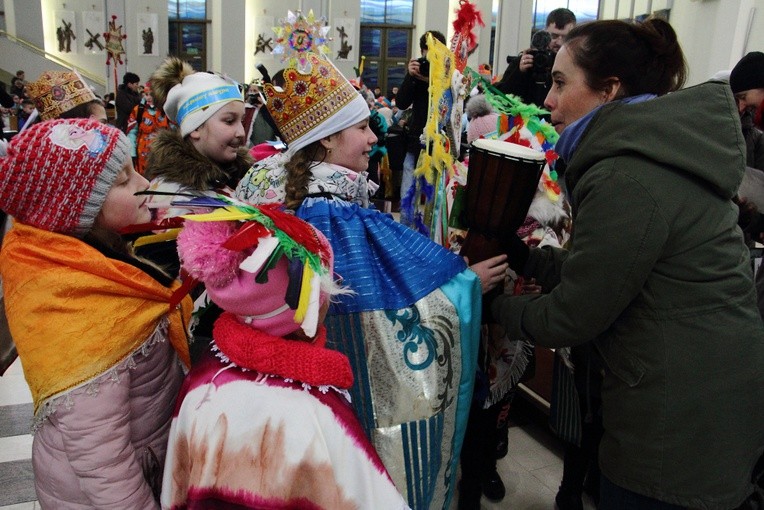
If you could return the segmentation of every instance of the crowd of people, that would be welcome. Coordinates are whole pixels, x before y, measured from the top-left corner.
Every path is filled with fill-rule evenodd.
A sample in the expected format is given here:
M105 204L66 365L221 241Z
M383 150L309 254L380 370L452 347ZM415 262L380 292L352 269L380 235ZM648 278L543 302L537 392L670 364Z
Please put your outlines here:
M507 493L495 460L512 452L505 418L519 382L533 373L533 346L555 347L553 429L565 443L563 478L554 502L559 510L581 510L585 490L602 510L645 508L660 510L758 508L764 474L764 271L754 272L750 249L764 232L753 186L742 192L743 177L760 171L764 102L764 53L751 52L722 80L684 88L687 66L675 32L666 20L577 22L571 10L555 9L547 19L544 42L511 59L502 78L477 84L465 108L465 143L496 137L502 123L490 94L508 94L547 109L542 120L560 136L521 229L499 235L501 254L473 264L375 207L374 199L391 195L391 171L401 175L400 198L409 194L428 116L427 40L446 41L438 31L426 32L401 84L387 93L345 78L326 56L312 53L245 87L220 74L197 71L176 57L167 57L145 84L128 71L114 97L114 126L108 122L107 105L73 72L48 72L28 84L22 71L0 101L25 118L0 160L0 209L12 219L0 253L5 312L34 402L33 463L37 498L43 508L327 508L440 509L479 510L482 497L501 502ZM498 391L491 353L511 344L513 373ZM391 164L387 148L396 135L401 158Z

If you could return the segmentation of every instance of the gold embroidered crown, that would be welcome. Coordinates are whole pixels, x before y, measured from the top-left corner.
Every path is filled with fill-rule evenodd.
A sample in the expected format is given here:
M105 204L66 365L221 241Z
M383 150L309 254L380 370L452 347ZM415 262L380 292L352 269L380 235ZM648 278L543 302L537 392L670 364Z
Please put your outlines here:
M278 127L286 142L290 144L309 133L358 96L358 92L329 60L315 53L307 52L304 57L286 68L283 73L285 83L282 91L270 84L265 84L264 89L268 110Z
M30 97L34 102L42 120L48 120L57 118L62 114L81 104L97 99L92 91L74 71L45 71L37 81L27 84L27 91Z

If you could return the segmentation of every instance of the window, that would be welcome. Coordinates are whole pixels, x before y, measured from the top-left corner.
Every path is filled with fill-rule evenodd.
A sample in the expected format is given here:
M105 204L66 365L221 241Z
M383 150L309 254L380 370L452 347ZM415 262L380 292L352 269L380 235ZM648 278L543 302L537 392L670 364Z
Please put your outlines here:
M557 8L564 7L570 9L575 15L578 23L595 20L598 18L599 4L599 0L535 0L534 4L533 21L533 31L545 29L547 15L553 10Z
M168 0L168 18L173 19L195 20L206 21L206 0Z
M169 36L169 51L170 55L176 56L190 63L195 70L202 71L207 69L206 56L206 30L207 26L206 11L206 0L168 0Z
M363 82L371 89L379 87L383 94L400 85L406 72L408 61L412 54L413 10L413 0L361 0L361 29L360 54L365 56Z

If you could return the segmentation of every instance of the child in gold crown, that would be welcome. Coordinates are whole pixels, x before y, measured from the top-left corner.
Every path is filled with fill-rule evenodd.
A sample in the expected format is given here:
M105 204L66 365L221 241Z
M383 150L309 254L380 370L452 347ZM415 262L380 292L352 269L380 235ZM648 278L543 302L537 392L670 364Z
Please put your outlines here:
M413 509L448 508L454 488L458 460L472 393L480 322L481 282L473 271L468 270L464 261L420 234L394 221L392 217L369 207L369 196L373 191L365 175L375 137L368 125L369 109L365 101L326 58L307 52L298 66L284 69L284 87L264 86L268 108L289 147L286 153L266 159L254 166L237 187L237 197L251 203L283 202L328 237L335 255L335 270L354 294L341 296L330 306L327 321L328 343L349 356L355 381L351 391L356 413L392 478ZM506 265L481 272L485 290L502 281Z

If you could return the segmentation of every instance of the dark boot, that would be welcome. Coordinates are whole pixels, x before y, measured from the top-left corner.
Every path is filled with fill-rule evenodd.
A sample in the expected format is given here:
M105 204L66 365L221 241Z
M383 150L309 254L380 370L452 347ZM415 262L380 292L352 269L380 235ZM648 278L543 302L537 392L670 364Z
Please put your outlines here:
M480 510L481 506L481 490L480 486L472 483L464 483L468 481L463 479L459 486L459 493L457 510Z
M582 495L580 492L576 492L561 486L555 498L556 508L558 510L583 510Z
M498 460L504 458L508 453L508 437L504 437L499 440L496 446L496 450L495 457Z
M583 487L583 492L590 497L596 506L598 505L600 493L600 472L596 462L590 465Z
M583 510L582 500L583 486L589 463L588 453L585 450L571 443L565 443L565 448L563 466L563 475L560 487L555 498L556 505L558 510Z
M483 481L481 485L482 489L482 494L488 499L493 502L498 502L504 499L506 492L505 486L501 478L496 469L494 469Z

